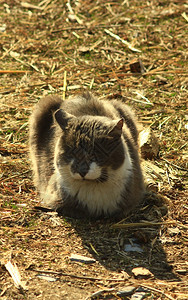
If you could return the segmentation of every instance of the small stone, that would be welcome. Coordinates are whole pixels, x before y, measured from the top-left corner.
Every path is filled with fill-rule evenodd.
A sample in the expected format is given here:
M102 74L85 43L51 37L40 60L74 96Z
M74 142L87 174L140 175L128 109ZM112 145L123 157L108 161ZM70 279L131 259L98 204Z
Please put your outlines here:
M145 298L146 294L145 292L138 292L136 293L135 293L131 296L130 300L141 300Z
M130 241L131 243L126 243L124 246L124 251L129 252L137 252L142 253L143 251L143 250L139 244L135 242L135 239L131 239L131 241Z
M132 295L136 288L133 286L128 286L126 287L121 290L117 292L117 296L125 296Z
M132 272L136 278L146 278L153 277L153 274L147 269L143 267L137 267L133 269L132 268Z

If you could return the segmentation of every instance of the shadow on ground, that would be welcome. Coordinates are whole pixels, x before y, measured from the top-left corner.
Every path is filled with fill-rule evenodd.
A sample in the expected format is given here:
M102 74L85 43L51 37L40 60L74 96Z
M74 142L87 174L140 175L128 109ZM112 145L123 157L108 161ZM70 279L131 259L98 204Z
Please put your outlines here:
M99 220L95 221L81 220L76 220L65 218L66 222L70 223L82 240L83 247L102 265L107 269L118 273L124 271L132 276L132 269L136 267L142 267L146 268L157 278L161 280L171 280L175 281L180 279L174 274L172 265L168 263L166 254L162 244L165 242L166 225L143 227L129 227L126 229L112 229L113 222L109 220ZM158 197L154 194L148 193L144 206L127 218L123 223L135 223L143 221L150 221L151 223L162 222L162 218L167 214L167 207L160 197ZM139 251L125 251L125 245L132 245L134 248L134 244L138 245Z

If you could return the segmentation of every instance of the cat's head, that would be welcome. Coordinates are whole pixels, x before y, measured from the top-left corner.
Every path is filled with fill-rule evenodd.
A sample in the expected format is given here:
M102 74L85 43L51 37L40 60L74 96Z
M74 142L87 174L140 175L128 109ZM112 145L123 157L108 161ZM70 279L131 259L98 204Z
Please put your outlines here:
M67 167L71 177L77 180L94 180L102 183L108 179L108 170L111 169L116 170L123 164L125 156L125 152L121 137L123 124L123 119L113 121L105 117L96 116L98 117L91 116L77 117L67 113L61 109L55 112L55 118L61 130L61 134L56 149L56 167L58 168L59 172L63 174L65 167L67 172Z

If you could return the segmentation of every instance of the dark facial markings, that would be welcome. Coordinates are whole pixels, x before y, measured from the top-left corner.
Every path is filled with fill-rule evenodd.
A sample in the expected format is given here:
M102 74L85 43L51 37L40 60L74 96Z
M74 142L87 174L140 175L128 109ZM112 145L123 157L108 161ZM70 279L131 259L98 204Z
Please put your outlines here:
M64 151L62 159L67 163L71 163L71 171L74 173L79 173L83 177L87 174L90 168L91 163L94 162L102 168L110 166L114 169L117 169L122 163L124 159L124 152L120 135L110 136L108 133L107 129L100 124L93 124L89 127L88 125L84 127L82 124L77 124L71 128L68 128L66 134L62 138L62 147ZM99 179L101 181L105 181L107 177L107 173L104 171ZM104 130L104 132L101 131Z

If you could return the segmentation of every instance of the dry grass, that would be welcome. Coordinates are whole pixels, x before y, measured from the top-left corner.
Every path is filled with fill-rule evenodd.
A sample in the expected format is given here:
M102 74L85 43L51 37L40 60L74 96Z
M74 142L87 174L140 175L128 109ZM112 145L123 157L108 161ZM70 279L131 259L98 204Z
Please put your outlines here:
M0 270L0 294L2 299L83 299L101 289L107 289L98 299L121 299L115 292L128 285L147 286L148 292L146 299L187 299L186 291L187 257L186 251L188 195L186 187L187 179L187 130L188 126L187 99L187 28L186 1L134 1L89 1L85 0L67 2L58 0L30 1L28 6L20 1L9 0L1 1L0 12L0 129L0 213L1 217L0 240L1 265ZM126 219L123 223L136 223L142 221L154 223L159 222L159 226L140 227L121 229L112 229L110 221L91 222L62 219L52 213L46 214L34 211L33 207L39 203L32 181L27 151L28 118L34 105L41 96L51 93L57 93L66 99L70 94L81 92L83 88L87 88L100 97L118 98L133 106L143 126L150 126L158 139L160 146L160 153L153 163L164 171L161 177L156 178L158 189L158 197L148 194L145 204L140 211ZM6 260L17 264L19 270L28 287L27 291L15 287L11 278L4 266ZM142 245L144 253L127 254L121 249L124 241L135 236ZM68 258L72 253L95 257L97 262L90 266L71 262ZM145 266L155 275L152 279L135 279L131 271L134 266ZM48 282L36 276L39 271L51 271L58 281ZM132 69L133 62L139 59L144 66L144 70ZM6 24L5 32L2 25Z

